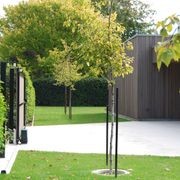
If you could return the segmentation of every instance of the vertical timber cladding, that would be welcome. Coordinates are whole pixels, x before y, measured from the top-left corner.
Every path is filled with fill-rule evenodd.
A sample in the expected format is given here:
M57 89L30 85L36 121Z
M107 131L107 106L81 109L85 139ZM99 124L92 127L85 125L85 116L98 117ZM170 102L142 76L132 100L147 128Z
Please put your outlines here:
M133 74L128 75L123 78L120 77L116 79L116 85L119 89L119 114L123 115L137 119L175 119L173 118L180 119L180 63L172 63L168 68L163 65L160 71L157 70L157 66L155 56L154 47L157 42L161 41L161 37L152 35L136 35L129 40L133 43L134 49L132 52L127 52L128 55L134 57L134 61L133 66L134 70Z
M166 101L168 105L168 112L167 116L170 118L173 118L180 119L180 63L173 63L169 66L168 71L168 87L167 92Z
M138 40L138 60L137 58L138 64L138 119L169 119L180 118L180 94L178 93L180 85L180 63L172 63L168 68L163 65L159 72L157 69L157 65L154 60L154 47L157 42L161 41L161 36L137 36Z
M118 87L119 91L119 114L133 118L138 118L138 60L137 62L138 56L138 39L136 38L132 38L131 41L133 44L134 48L132 51L128 51L127 54L128 56L133 57L134 57L133 68L133 73L126 76L124 78L120 77L116 79L116 87Z
M156 62L155 58L154 47L158 41L162 41L160 36L138 36L138 45L139 49L138 62L139 71L138 69L138 118L141 119L166 118L165 114L166 110L165 106L166 106L165 100L166 84L167 80L166 75L167 68L163 66L160 71L157 70L157 66Z

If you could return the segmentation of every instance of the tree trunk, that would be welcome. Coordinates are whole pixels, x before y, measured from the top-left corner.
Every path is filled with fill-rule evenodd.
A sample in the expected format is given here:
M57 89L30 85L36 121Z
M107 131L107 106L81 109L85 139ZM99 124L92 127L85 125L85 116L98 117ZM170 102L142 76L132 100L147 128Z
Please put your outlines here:
M111 119L111 125L110 140L110 150L109 154L110 160L109 158L110 162L109 161L110 168L110 172L112 175L113 171L113 166L112 168L113 162L113 156L112 152L113 146L113 141L114 125L114 118L115 120L114 111L115 113L114 109L115 105L114 104L114 98L115 100L114 93L114 79L112 73L112 69L111 72L111 76L110 74L111 78L110 77L111 81L112 84L111 85L112 90L111 88L111 96L112 106L111 110L112 114ZM112 12L113 0L108 0L108 31L109 29L108 36L108 41L111 42L111 34L110 29L111 31L111 18Z
M64 90L65 95L64 93L65 96L64 97L64 112L66 116L67 112L67 87L65 85Z
M72 98L72 91L70 86L69 91L69 119L72 119L72 100L71 102Z
M113 156L112 152L113 146L113 142L114 128L114 118L115 120L114 111L115 113L114 109L115 107L115 103L114 98L115 100L114 91L114 85L112 82L111 96L112 100L111 98L112 103L112 107L111 110L112 114L111 119L111 126L110 141L110 154L109 152L110 160L110 171L112 175L113 171L113 166L112 168L113 164Z

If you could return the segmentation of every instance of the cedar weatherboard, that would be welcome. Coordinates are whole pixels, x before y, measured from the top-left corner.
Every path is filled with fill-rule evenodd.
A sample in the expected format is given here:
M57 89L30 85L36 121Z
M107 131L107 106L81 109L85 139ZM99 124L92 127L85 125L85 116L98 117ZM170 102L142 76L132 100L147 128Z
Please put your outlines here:
M133 64L134 70L133 74L129 75L124 78L116 78L116 85L119 89L119 110L120 114L133 118L138 119L180 119L180 96L179 92L180 84L180 63L172 63L167 69L164 65L159 72L156 67L155 58L154 47L157 42L161 40L161 36L151 36L137 35L130 39L134 46L134 50L132 52L128 52L128 55L134 57L134 62Z

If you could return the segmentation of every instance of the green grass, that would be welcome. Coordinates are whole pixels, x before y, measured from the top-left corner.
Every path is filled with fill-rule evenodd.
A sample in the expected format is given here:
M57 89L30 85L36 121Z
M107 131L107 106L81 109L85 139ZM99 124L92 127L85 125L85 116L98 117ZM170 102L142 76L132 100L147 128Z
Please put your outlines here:
M24 180L28 177L33 180L95 180L99 180L114 179L114 177L104 177L92 174L91 171L97 169L106 168L105 163L105 155L91 154L83 154L63 153L47 152L25 151L20 151L18 155L15 163L10 174L8 175L0 175L0 180ZM119 167L131 171L130 175L122 175L116 179L124 180L180 180L180 158L159 157L147 156L119 156Z
M35 110L35 125L51 125L70 124L77 124L90 123L94 123L105 122L106 116L105 111L105 107L73 107L73 113L72 120L69 119L67 114L66 116L64 113L64 107L55 107L38 106ZM120 121L125 121L122 119L120 119Z

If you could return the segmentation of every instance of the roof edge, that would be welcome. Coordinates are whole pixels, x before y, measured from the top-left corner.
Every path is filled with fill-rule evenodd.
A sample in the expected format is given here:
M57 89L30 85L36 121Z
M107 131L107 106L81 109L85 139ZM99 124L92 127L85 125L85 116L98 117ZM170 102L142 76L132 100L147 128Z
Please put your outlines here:
M136 34L134 35L125 41L125 43L137 37L151 37L149 36L154 37L161 37L161 35L153 34Z

